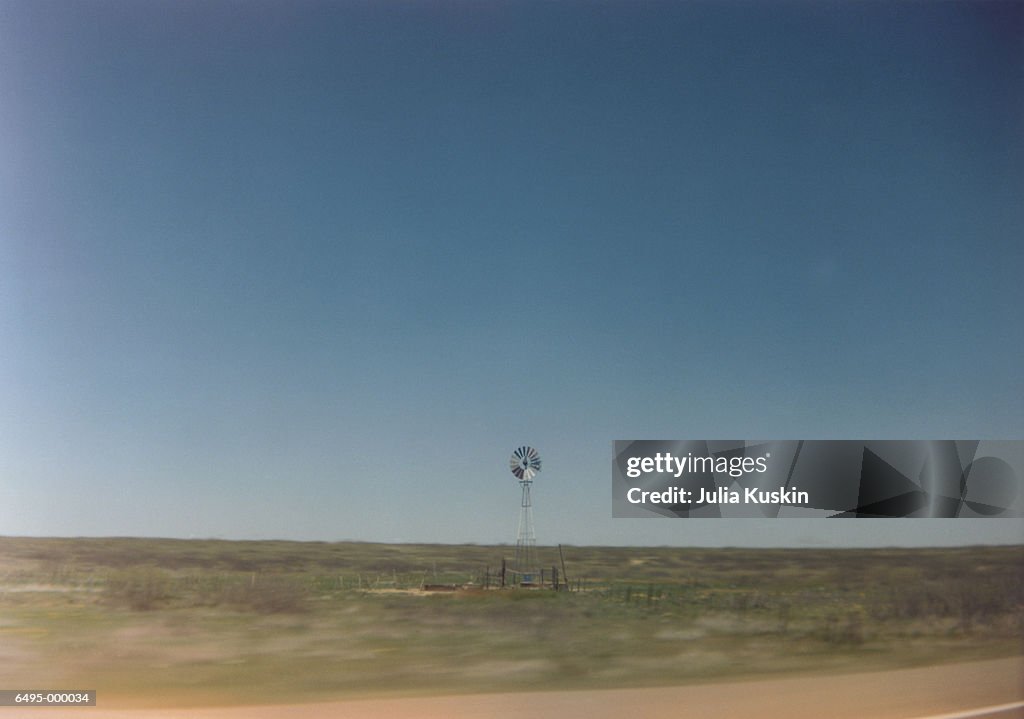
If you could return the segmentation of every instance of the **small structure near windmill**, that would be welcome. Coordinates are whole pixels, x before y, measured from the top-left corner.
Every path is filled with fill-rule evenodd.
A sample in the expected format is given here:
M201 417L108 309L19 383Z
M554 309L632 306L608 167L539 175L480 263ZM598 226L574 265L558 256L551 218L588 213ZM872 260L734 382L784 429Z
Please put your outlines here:
M522 490L516 546L514 571L519 574L519 584L527 586L533 585L537 570L536 541L532 509L531 487L533 479L541 470L541 459L537 450L529 446L519 446L512 454L509 463L511 471L518 480Z

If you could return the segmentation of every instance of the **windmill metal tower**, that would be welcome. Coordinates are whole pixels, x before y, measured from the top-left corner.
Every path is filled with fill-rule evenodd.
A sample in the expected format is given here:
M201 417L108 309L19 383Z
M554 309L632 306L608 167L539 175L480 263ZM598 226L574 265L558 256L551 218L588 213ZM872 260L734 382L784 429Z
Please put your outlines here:
M532 582L536 564L535 549L536 543L530 490L533 478L541 470L541 460L537 450L528 446L521 446L513 452L509 462L512 473L518 479L522 489L522 494L515 557L515 569L520 573L522 582L527 583Z

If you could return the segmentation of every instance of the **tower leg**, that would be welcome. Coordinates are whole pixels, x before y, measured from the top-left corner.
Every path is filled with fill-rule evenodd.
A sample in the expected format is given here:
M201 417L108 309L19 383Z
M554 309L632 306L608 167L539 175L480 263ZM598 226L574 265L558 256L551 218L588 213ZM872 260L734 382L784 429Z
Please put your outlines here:
M516 570L521 574L521 581L533 582L533 575L536 571L536 565L535 548L536 542L532 511L532 503L530 491L531 482L527 480L521 480L522 494L520 514L516 548Z

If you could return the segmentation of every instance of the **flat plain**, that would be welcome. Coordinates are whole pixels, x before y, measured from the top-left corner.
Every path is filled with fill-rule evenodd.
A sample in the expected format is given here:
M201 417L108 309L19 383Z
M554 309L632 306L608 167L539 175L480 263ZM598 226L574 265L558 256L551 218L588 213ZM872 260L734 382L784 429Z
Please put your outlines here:
M511 559L513 548L505 546L194 540L0 537L0 687L97 689L106 707L214 706L316 702L361 698L669 686L857 673L1011 657L1024 654L1024 546L937 549L711 549L563 546L538 548L548 578L553 567L569 584L561 590L497 588L501 558ZM459 591L423 592L428 584L460 586Z

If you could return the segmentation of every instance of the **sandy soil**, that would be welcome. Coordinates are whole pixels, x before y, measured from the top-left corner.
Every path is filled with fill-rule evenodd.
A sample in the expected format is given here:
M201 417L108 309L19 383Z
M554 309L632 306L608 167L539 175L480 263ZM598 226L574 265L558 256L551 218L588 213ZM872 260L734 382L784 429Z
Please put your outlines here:
M313 704L184 709L105 709L101 690L96 708L0 708L0 719L23 717L58 719L98 716L120 719L508 719L515 717L548 717L560 719L651 719L672 718L731 719L742 717L801 719L910 719L948 715L982 707L1024 702L1024 657L905 670L826 677L807 677L649 689L628 689L355 700ZM1024 717L1024 709L1016 708L1002 713L986 715L985 719Z

